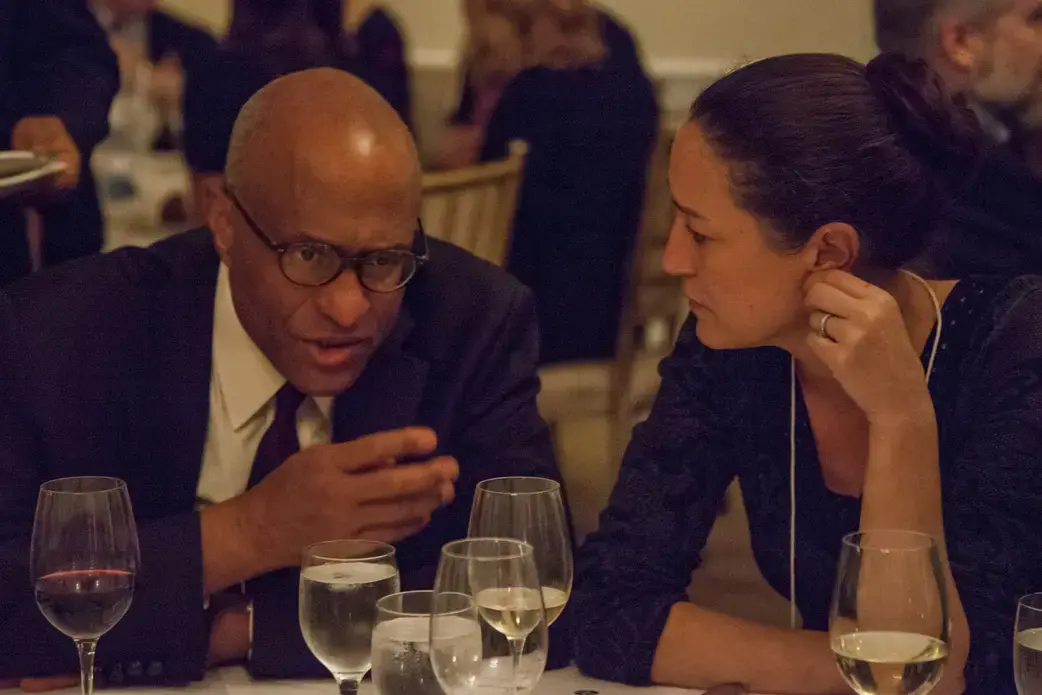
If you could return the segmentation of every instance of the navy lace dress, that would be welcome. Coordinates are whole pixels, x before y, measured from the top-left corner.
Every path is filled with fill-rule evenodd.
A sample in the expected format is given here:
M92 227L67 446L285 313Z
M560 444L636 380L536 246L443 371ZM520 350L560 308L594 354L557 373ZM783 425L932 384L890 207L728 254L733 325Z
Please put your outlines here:
M580 551L574 605L577 623L576 660L587 675L634 684L648 684L654 652L671 607L682 600L728 484L738 476L748 513L754 554L762 572L775 591L788 596L789 357L779 350L712 351L698 343L693 319L685 326L673 355L662 364L663 386L649 419L636 429L611 500L599 528ZM1013 280L973 279L958 283L944 305L942 341L930 387L938 418L945 529L952 570L971 629L972 645L966 672L967 695L1015 695L1012 672L1012 631L1018 596L1042 589L1042 278L1024 277ZM828 613L842 536L858 529L860 500L831 493L824 484L802 395L797 396L797 603L807 629L828 630Z

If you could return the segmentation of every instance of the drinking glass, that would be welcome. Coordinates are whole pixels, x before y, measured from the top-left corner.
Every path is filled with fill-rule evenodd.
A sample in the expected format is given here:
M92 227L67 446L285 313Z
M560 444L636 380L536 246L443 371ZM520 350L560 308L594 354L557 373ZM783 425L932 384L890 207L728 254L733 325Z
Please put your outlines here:
M531 477L507 477L482 481L477 487L470 518L468 536L473 537L493 537L512 538L523 541L532 546L546 612L548 625L552 625L562 612L569 598L573 580L573 566L572 547L559 483L553 480Z
M443 548L435 583L430 633L430 655L435 676L447 695L467 695L497 692L522 695L531 691L539 681L546 664L548 641L546 614L532 546L519 540L502 538L471 538L449 543Z
M854 533L844 537L830 617L831 646L841 673L852 689L862 695L923 695L931 691L941 677L949 651L950 619L945 576L937 540L925 534L895 530L881 530Z
M1025 596L1019 601L1016 619L1014 646L1014 668L1016 685L1019 695L1042 695L1042 594L1037 593Z
M98 639L119 622L130 607L140 562L140 554L135 521L126 484L122 480L106 477L73 477L44 482L39 491L31 542L30 567L36 603L47 620L56 628L74 640L79 656L82 694L89 695L93 692L94 657Z
M372 678L379 695L446 695L433 673L430 655L431 620L435 603L433 591L425 590L392 594L377 601L377 619L373 634ZM437 614L444 619L455 617L460 630L460 642L466 641L469 634L469 644L458 644L458 651L481 655L481 634L476 625L465 618L473 612L473 603L467 595L448 593L441 596L442 610Z
M299 622L304 639L312 653L332 673L338 684L341 695L354 695L371 664L371 640L377 613L376 603L381 598L399 591L399 576L393 547L382 543L360 540L339 540L315 544L305 550L302 562L299 593Z

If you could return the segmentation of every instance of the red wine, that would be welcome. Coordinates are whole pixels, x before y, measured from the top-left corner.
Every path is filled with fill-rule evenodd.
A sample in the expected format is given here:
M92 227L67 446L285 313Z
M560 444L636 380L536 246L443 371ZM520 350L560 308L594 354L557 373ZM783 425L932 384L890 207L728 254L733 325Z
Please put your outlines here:
M40 610L52 625L73 639L96 639L112 628L123 616L130 606L134 585L134 574L121 570L81 570L54 573L37 579L35 586L35 597Z

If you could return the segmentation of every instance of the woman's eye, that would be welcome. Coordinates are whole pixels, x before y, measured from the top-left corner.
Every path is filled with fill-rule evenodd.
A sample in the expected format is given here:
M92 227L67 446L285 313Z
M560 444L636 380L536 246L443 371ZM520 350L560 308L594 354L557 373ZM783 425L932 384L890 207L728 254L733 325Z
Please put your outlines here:
M697 244L704 244L709 238L699 233L689 226L686 226L686 229L693 240Z

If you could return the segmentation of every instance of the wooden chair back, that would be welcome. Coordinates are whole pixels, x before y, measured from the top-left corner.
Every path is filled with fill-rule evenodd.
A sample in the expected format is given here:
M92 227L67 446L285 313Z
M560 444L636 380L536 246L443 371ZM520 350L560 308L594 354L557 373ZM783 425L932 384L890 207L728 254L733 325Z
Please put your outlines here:
M674 213L668 182L669 157L675 134L675 128L662 126L649 162L643 215L629 269L626 298L620 322L620 329L613 369L611 402L616 415L626 420L635 411L649 405L657 388L657 363L671 351L676 336L687 315L678 278L671 277L664 272L662 262Z
M427 234L431 236L457 245L484 259L501 266L505 264L509 248L518 194L528 149L522 141L511 143L510 153L506 159L454 171L427 173L423 178L422 220Z

